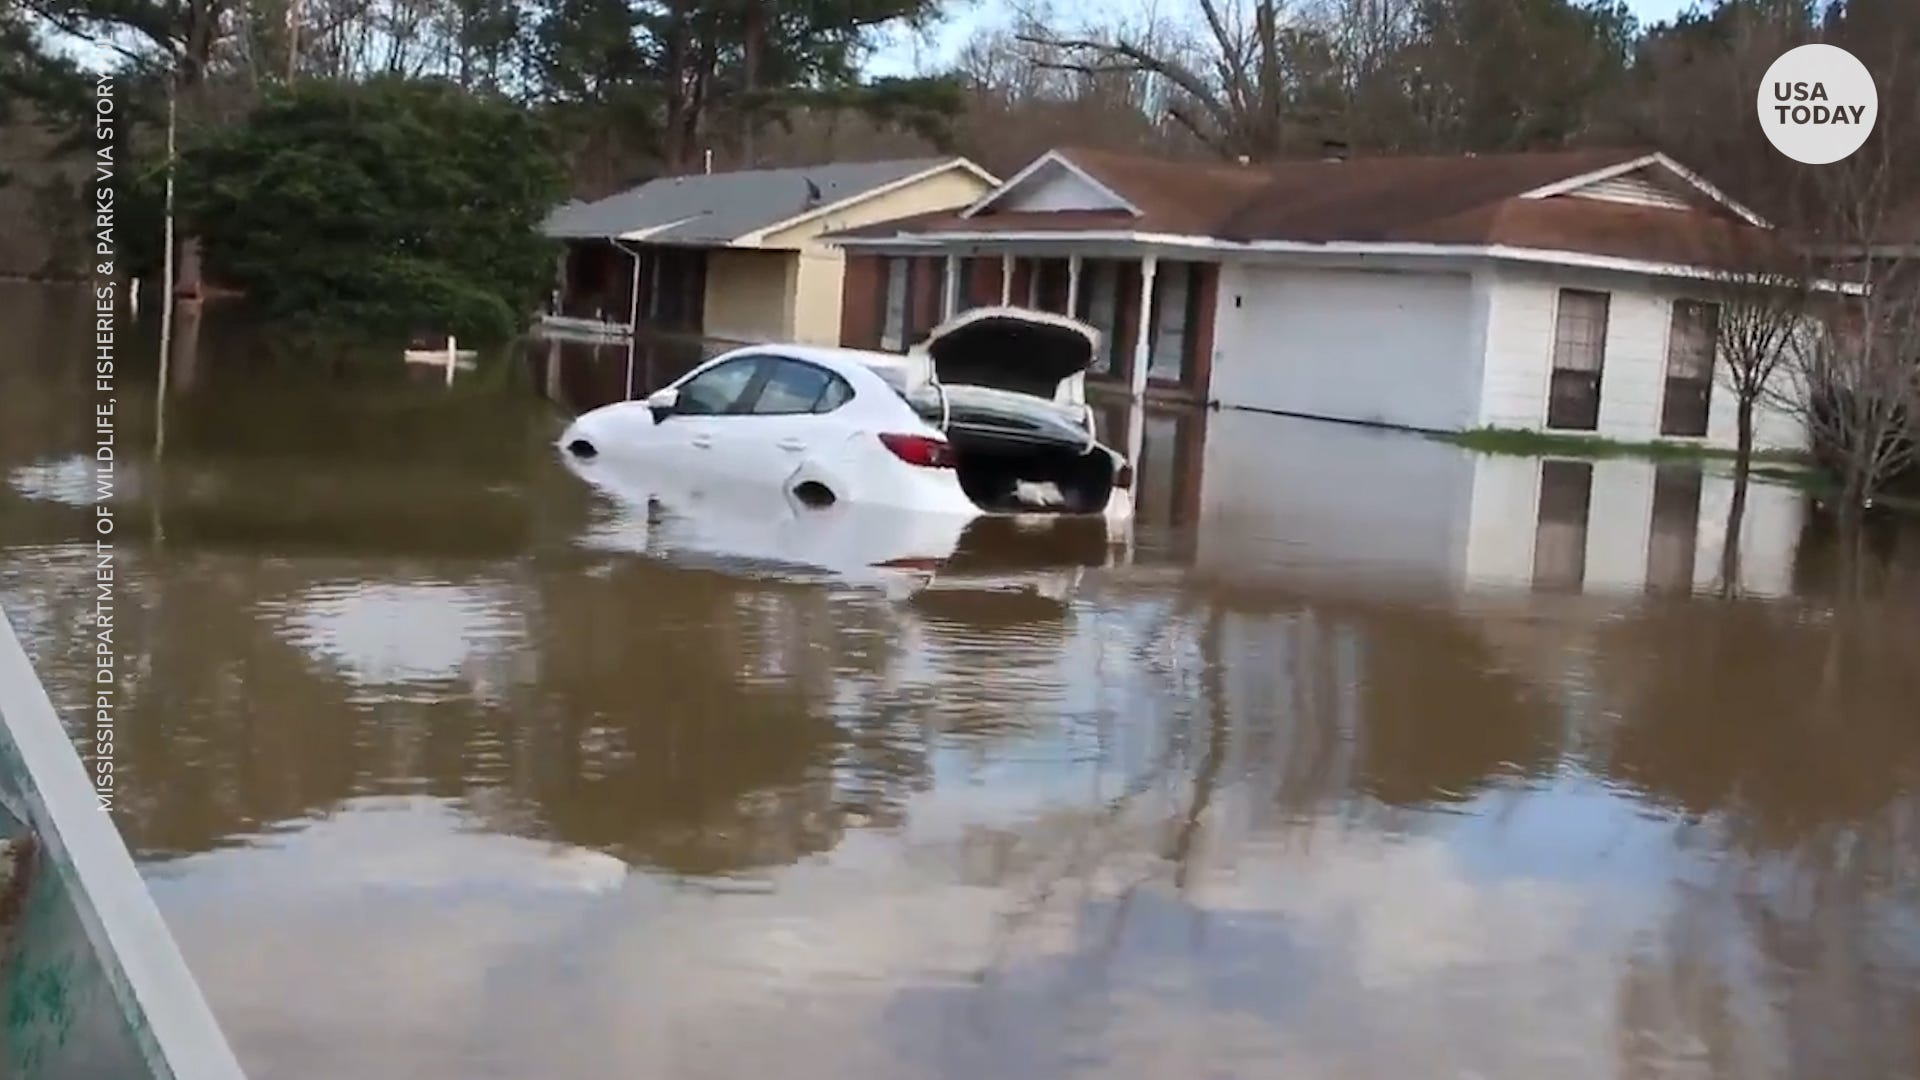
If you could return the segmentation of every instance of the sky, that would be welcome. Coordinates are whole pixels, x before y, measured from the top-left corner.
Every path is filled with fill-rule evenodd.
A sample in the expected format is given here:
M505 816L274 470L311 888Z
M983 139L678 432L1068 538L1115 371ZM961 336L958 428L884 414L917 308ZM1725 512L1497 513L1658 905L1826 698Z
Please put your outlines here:
M955 0L952 12L936 27L924 34L898 33L868 64L869 73L875 76L902 76L941 68L953 60L967 40L978 30L1005 22L1009 18L1006 0ZM1693 4L1696 0L1627 0L1627 5L1643 25L1670 18ZM1067 9L1090 0L1068 0Z

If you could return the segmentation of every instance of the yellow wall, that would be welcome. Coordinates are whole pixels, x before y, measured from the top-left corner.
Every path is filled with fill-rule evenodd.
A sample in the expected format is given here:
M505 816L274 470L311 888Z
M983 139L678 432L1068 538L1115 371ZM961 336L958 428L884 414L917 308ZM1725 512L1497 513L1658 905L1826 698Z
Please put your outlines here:
M797 261L798 275L793 301L794 340L804 344L839 345L844 257L840 250L822 245L815 245L801 251Z
M929 212L964 208L985 194L991 185L974 173L953 166L931 176L828 214L767 235L763 246L799 249L789 322L792 340L809 344L838 345L845 261L842 250L820 238L830 233ZM713 278L709 278L709 326L713 325L711 313Z
M709 252L705 289L703 331L706 336L745 342L771 342L793 340L792 309L789 302L795 282L796 253L789 251L764 251L733 249L714 249Z

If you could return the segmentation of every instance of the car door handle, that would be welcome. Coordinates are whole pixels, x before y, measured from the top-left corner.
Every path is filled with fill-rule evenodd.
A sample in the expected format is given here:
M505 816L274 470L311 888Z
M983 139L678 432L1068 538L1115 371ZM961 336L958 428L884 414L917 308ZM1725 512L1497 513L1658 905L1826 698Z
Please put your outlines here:
M696 448L705 449L710 448L712 444L711 436L706 435L695 435L691 437L691 445Z
M806 443L802 440L797 438L786 438L778 441L776 445L783 450L795 452L805 451L806 447Z

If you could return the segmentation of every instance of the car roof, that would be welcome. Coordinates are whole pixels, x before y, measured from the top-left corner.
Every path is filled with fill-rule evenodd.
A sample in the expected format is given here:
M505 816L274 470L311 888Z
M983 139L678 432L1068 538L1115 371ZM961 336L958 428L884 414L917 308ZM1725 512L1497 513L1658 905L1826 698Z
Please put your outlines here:
M896 353L840 347L777 343L741 347L730 352L726 356L753 355L772 355L814 363L847 377L859 377L859 373L875 374L901 389L917 380L916 376L924 377L926 364L924 359Z

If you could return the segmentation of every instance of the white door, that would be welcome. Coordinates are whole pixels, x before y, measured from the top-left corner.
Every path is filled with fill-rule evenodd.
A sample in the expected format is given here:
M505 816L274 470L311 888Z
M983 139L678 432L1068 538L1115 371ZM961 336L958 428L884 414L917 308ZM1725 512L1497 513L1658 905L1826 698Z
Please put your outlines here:
M849 432L836 411L852 399L853 390L839 375L814 364L789 358L767 357L739 423L719 436L727 441L723 449L731 466L762 482L785 488L807 462L833 456Z
M660 423L663 447L659 467L678 471L692 488L702 488L710 481L744 476L739 464L728 460L728 447L737 442L738 427L749 418L742 411L762 360L752 356L733 359L703 370L678 385L679 395L672 414Z
M1227 289L1221 311L1232 332L1212 378L1212 394L1225 406L1435 430L1471 427L1479 411L1480 367L1473 345L1471 279L1464 274L1249 268L1236 286Z

